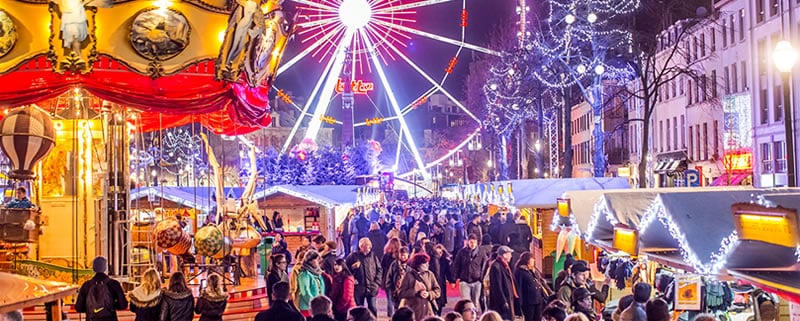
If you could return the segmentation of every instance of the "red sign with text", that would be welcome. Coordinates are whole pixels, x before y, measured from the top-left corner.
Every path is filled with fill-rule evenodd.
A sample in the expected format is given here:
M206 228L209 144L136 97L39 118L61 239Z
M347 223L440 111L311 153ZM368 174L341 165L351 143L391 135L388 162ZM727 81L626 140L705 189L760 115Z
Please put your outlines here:
M374 84L371 82L365 82L361 80L353 80L351 83L352 93L365 95L374 90ZM339 78L336 85L335 89L338 94L344 93L344 84L341 78Z
M752 170L752 152L740 152L738 153L725 154L723 161L725 168L732 170Z

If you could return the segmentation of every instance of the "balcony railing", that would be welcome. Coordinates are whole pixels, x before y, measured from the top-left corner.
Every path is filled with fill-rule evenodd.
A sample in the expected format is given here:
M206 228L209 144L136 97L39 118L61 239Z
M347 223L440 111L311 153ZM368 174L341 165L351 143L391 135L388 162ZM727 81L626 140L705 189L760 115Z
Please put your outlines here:
M778 173L785 173L787 170L787 161L784 159L780 159L775 161L775 172Z

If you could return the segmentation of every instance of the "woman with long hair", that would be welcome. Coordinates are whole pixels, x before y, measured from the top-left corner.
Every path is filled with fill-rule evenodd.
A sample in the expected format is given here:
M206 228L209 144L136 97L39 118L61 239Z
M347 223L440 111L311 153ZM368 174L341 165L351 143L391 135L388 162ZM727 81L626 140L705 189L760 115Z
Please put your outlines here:
M347 316L347 311L356 306L354 297L355 291L355 279L350 272L344 259L339 258L335 260L334 267L334 272L331 293L330 297L333 304L332 308L334 315L334 319L338 321L345 321Z
M202 290L197 300L194 312L201 315L199 321L221 321L223 313L224 313L229 295L223 289L223 288L220 276L216 274L213 274L208 277L207 281L208 283L206 288Z
M436 299L442 294L440 286L436 280L436 276L429 270L430 257L424 253L417 253L410 258L408 263L409 269L402 279L399 286L398 296L401 300L400 307L409 307L414 311L415 321L420 321L429 316L433 316L437 304Z
M521 255L513 272L513 277L519 297L519 306L525 321L540 321L542 312L544 308L547 296L547 285L543 283L535 267L535 258L530 252L526 252Z
M187 286L185 277L182 272L175 272L170 276L169 283L167 290L163 292L163 301L161 307L161 312L160 321L192 321L194 313L194 298L192 292Z
M297 284L299 293L297 305L301 313L308 318L312 317L310 303L312 298L325 294L325 284L322 276L323 272L320 266L320 256L318 252L312 249L306 251L304 257L302 265L299 269Z
M382 278L383 280L387 280L389 270L391 266L397 259L400 248L403 248L402 244L398 238L390 238L383 250L383 256L381 259L381 265L383 273ZM392 291L390 291L390 288L395 288L388 282L384 282L383 288L386 294L387 300L387 316L391 317L393 314L396 306Z
M267 290L268 297L268 301L271 306L273 302L272 295L272 287L279 282L289 282L289 277L286 271L288 263L285 255L281 254L273 254L270 258L271 263L269 272L266 278Z
M130 303L130 311L136 315L135 321L142 321L157 320L160 314L162 295L162 284L160 276L156 270L151 268L143 274L140 285L132 290L128 295Z

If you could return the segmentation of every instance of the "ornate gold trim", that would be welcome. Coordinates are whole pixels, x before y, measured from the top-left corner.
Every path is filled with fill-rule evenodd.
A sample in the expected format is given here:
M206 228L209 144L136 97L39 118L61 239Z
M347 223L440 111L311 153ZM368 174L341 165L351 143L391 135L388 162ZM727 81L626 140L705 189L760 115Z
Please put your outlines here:
M38 59L40 56L47 55L47 52L42 52L34 54L32 56L24 59L18 63L12 66L6 70L0 70L0 76L8 74L17 71L17 69L30 62L33 60ZM45 71L49 71L49 69L47 68L41 68L37 70Z
M216 13L228 14L232 11L227 8L221 8L213 5L201 0L182 0L183 3L186 3L208 11ZM14 0L20 2L34 4L48 4L53 0ZM136 1L142 1L140 0L114 0L113 4L118 4Z
M179 66L178 68L173 71L166 72L163 68L163 64L159 63L155 65L152 61L144 71L138 69L134 67L125 61L121 59L109 54L101 53L100 55L111 59L115 62L120 64L124 66L131 72L152 77L153 73L152 68L157 66L161 68L156 78L164 76L169 76L181 73L186 69L198 64L203 63L209 61L213 61L216 59L209 57L205 57L196 59ZM213 73L208 73L206 74L213 77ZM97 70L104 70L106 69L100 68Z
M128 36L128 43L136 54L150 61L151 66L161 64L153 64L157 61L167 61L178 56L186 50L190 46L191 42L192 27L188 17L182 12L173 8L166 9L180 16L186 23L187 32L186 34L187 38L184 47L179 51L170 55L166 55L160 56L156 54L152 57L148 57L144 54L136 49L133 42L133 23L143 14L163 9L153 6L144 8L136 12L132 17L131 24L129 25Z

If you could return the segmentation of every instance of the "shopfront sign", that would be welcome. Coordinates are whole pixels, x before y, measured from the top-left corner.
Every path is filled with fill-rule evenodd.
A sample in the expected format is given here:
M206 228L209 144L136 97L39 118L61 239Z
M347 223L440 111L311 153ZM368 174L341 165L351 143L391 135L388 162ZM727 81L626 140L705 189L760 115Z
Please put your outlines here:
M638 231L636 230L621 226L614 227L613 247L618 250L622 251L629 254L634 257L638 255Z
M557 205L558 215L562 216L563 217L569 217L570 213L570 199L566 198L558 198L557 201Z
M796 210L779 207L771 208L749 203L741 203L732 205L734 216L734 222L736 226L739 239L757 241L793 248L797 247L800 242L798 235L798 227L797 214Z
M701 310L702 299L701 294L702 280L701 276L693 274L678 274L675 278L675 284L676 288L675 295L675 303L674 310L679 311L694 311Z
M723 161L724 167L732 171L748 171L752 170L752 152L747 151L745 152L740 152L725 154Z

